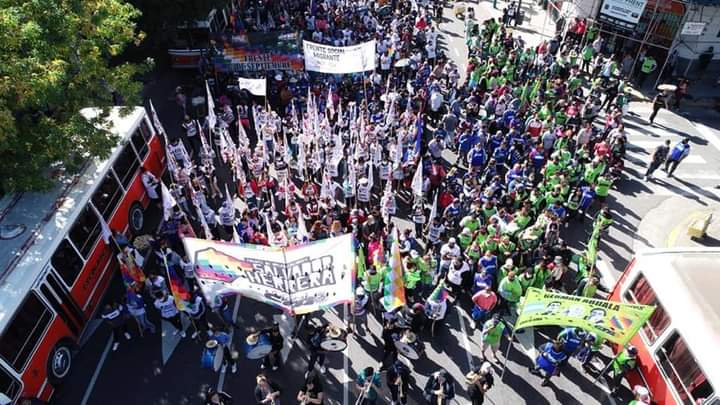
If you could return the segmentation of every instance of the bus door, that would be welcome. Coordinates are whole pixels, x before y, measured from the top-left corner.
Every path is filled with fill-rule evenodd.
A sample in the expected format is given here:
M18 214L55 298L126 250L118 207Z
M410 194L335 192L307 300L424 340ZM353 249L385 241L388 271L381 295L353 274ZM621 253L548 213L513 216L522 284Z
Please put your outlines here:
M0 405L8 405L14 403L19 397L22 390L22 385L20 379L6 366L4 362L0 361Z

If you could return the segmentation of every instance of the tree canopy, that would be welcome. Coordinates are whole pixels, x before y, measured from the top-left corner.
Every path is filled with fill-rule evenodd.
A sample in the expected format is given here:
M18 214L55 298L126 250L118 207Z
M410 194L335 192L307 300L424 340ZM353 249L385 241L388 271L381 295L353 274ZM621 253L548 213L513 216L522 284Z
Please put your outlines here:
M140 103L141 83L135 79L144 66L125 63L111 65L110 59L120 55L128 44L141 42L143 34L136 31L135 20L140 14L133 6L120 0L0 0L0 126L0 183L5 192L45 189L51 185L49 169L58 164L71 171L79 169L88 158L107 156L116 139L85 120L78 112L84 107L108 107L118 103L135 106Z

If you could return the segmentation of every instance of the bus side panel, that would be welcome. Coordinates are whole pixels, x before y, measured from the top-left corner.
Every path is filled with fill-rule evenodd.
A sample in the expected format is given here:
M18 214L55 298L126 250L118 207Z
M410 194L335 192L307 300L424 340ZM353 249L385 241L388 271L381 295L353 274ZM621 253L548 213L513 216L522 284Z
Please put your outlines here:
M150 152L145 161L145 165L153 174L159 178L161 177L165 169L165 159L163 147L159 136L153 136L150 141L149 146L149 150Z
M52 350L59 341L64 338L72 338L72 334L60 317L55 316L41 341L38 345L22 375L23 385L23 396L35 397L47 379L47 369L49 356ZM52 390L46 386L42 394L50 397Z
M89 318L93 316L97 305L97 297L101 295L97 292L106 282L108 276L105 272L107 265L112 258L113 252L110 246L106 245L101 239L99 239L78 278L72 290L71 294L83 311L86 317Z
M638 385L647 386L651 393L653 401L658 404L669 405L678 405L673 395L656 363L653 355L642 339L638 332L630 342L638 349L638 358L639 362L638 369L642 376L640 376L638 372L634 372L628 375L628 381L632 387Z

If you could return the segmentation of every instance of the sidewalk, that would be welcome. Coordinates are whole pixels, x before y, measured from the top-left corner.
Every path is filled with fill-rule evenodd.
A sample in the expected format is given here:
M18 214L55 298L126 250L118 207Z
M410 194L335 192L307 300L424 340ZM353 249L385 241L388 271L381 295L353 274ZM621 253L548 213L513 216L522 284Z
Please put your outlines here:
M705 199L692 199L680 196L667 199L647 214L640 223L633 242L633 250L635 251L646 248L674 248L691 247L695 248L712 247L720 247L720 203L710 202ZM694 221L703 219L709 215L713 215L707 231L706 237L702 239L691 238L687 230Z

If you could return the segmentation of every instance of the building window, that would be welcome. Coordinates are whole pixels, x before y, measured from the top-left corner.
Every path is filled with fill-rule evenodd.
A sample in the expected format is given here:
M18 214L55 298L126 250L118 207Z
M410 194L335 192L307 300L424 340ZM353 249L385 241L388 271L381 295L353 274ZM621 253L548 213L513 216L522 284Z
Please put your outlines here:
M643 326L643 330L650 344L656 341L658 337L662 334L669 325L671 320L662 306L658 301L653 289L641 273L637 280L626 293L625 298L628 301L637 304L656 306L655 310L647 323Z
M656 352L659 367L677 393L680 399L682 404L690 405L703 402L697 402L708 398L712 396L714 391L703 372L699 367L696 360L693 355L689 350L685 341L677 332L673 333L662 346Z
M24 369L35 348L41 340L46 329L52 318L52 314L45 305L34 293L30 292L6 328L4 333L0 339L0 356L18 372L20 372Z
M101 214L106 221L109 221L115 209L122 198L123 192L114 175L109 171L104 177L102 182L93 194L92 199L93 204ZM126 149L130 147L127 145Z
M93 211L91 207L86 206L79 215L72 227L69 233L69 238L84 258L88 258L95 244L99 237L100 231L98 216Z
M127 189L138 170L139 164L137 157L133 148L130 144L126 144L123 148L119 155L118 155L114 164L113 169L117 175L123 186ZM142 139L140 139L141 143Z
M54 253L51 259L51 263L53 267L59 274L67 286L72 286L77 278L83 266L83 261L67 239L63 239L59 246Z

